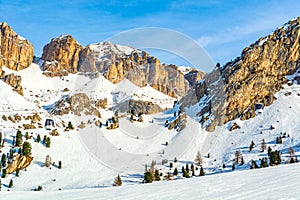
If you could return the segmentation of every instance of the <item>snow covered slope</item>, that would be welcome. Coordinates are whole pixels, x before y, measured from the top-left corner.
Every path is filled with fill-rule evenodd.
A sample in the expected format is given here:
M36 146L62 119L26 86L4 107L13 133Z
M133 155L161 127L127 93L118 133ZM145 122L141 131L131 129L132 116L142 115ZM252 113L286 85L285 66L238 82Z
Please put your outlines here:
M114 188L103 188L85 189L45 192L1 192L1 197L6 200L41 199L47 200L50 199L62 200L67 199L71 200L74 199L78 200L89 199L120 199L124 200L143 199L188 199L192 200L205 199L209 200L216 199L228 200L237 199L251 200L252 199L298 199L300 195L299 186L300 188L300 181L299 164L287 165L265 169L261 169L248 171L227 173L177 181L168 181L142 185L125 186Z

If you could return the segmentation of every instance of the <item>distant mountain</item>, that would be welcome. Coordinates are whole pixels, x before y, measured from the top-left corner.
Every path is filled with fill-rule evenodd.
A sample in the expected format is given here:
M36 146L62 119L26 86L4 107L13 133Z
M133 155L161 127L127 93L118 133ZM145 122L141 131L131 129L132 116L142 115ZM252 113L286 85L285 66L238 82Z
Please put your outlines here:
M280 90L284 84L288 81L286 76L294 74L300 67L300 17L287 22L283 27L277 29L269 35L258 40L243 50L241 56L223 66L218 66L201 81L190 91L182 101L184 105L189 106L198 103L198 114L200 122L210 131L214 130L215 126L221 125L235 119L239 118L243 120L251 118L255 116L254 103L261 103L265 106L272 104L275 99L274 94ZM294 78L299 83L299 75Z
M161 64L159 60L146 52L131 47L118 45L108 42L104 42L95 44L91 44L85 47L81 46L71 35L63 35L62 36L52 39L51 42L44 47L42 58L43 62L42 67L47 76L60 76L78 72L99 72L106 78L113 83L118 83L126 78L138 86L142 87L148 84L159 91L172 97L181 98L190 88L192 86L205 75L205 73L194 70L187 79L177 66L173 65Z

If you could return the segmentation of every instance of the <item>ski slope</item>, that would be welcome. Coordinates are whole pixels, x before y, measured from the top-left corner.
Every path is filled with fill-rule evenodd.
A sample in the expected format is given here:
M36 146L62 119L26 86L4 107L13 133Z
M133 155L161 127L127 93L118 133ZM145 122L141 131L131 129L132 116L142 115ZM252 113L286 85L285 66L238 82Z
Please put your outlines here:
M46 200L50 199L63 200L80 200L87 199L91 200L112 199L116 200L119 199L125 200L144 199L158 200L163 199L185 199L196 200L201 199L206 200L218 199L227 200L238 199L242 200L263 199L298 199L300 195L300 180L300 175L299 170L300 164L292 164L275 167L253 170L242 171L187 179L178 181L166 181L149 184L104 188L82 189L45 192L10 192L1 191L1 198L8 200L29 200L41 199Z

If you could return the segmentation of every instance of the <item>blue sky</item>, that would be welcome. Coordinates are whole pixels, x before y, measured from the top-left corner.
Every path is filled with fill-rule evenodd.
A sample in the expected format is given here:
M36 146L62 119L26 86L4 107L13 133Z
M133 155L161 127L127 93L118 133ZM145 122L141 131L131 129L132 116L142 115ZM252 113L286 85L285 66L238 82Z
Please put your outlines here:
M200 0L190 1L183 0L179 1L160 1L156 0L134 1L129 0L125 1L104 1L78 0L42 1L0 0L0 21L6 21L17 33L26 38L35 46L35 55L41 56L43 46L51 40L51 38L67 33L73 35L78 42L84 45L103 41L120 32L136 28L151 27L158 27L172 29L184 34L198 42L208 53L215 62L220 62L223 64L239 55L243 48L256 41L258 38L268 34L276 28L281 26L290 19L294 17L300 16L300 4L298 0L272 1L255 0L247 1L223 1L219 0L203 1ZM159 52L158 57L164 62L179 64L184 61L174 59L173 57L164 55L160 57ZM158 53L153 51L154 54Z

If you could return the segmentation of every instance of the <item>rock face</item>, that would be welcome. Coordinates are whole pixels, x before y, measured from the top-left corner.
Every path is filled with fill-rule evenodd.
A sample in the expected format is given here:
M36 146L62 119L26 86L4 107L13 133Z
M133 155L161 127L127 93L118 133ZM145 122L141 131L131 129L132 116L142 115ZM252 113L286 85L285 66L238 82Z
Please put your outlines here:
M23 96L23 89L21 84L22 80L22 77L18 75L12 74L7 74L9 75L4 75L4 82L12 86L14 91L15 91L21 95Z
M89 115L94 115L100 118L101 118L100 112L93 106L88 96L84 93L79 93L71 96L67 95L62 98L62 99L55 103L55 107L54 108L51 112L56 115L60 115L69 114L70 112L76 115L81 116L82 114Z
M47 76L63 76L69 73L82 72L99 72L107 79L113 83L118 83L126 78L135 84L142 87L148 84L154 88L172 97L182 97L190 89L190 85L194 85L195 81L188 82L185 77L184 74L179 71L177 66L173 65L167 65L161 64L157 58L151 56L147 53L130 47L112 44L108 42L104 42L96 44L89 45L84 48L75 41L73 37L69 35L65 35L51 40L51 42L44 47L42 59L44 60L43 67Z
M11 27L6 24L8 23L2 22L4 23L0 23L0 67L5 66L13 70L21 70L28 67L32 62L34 54L33 45L27 40L21 37L14 32Z
M14 158L13 162L7 166L6 170L7 174L10 174L14 172L18 169L20 170L24 169L30 165L33 159L33 157L25 156L24 155L22 156L19 154L17 154Z
M79 54L83 47L71 36L69 35L63 35L59 37L52 39L50 43L46 45L43 49L42 60L44 60L42 67L44 71L48 71L50 72L44 74L50 76L58 76L65 75L69 74L66 72L72 73L76 73L77 71L78 64L79 58ZM51 72L53 73L48 73Z
M199 82L192 91L200 105L200 111L198 115L212 120L204 120L203 124L208 131L213 131L216 126L238 118L247 119L255 116L253 109L254 103L261 103L265 106L270 105L275 99L274 94L281 89L283 84L287 83L286 75L294 74L300 68L300 17L290 21L281 28L277 29L270 35L260 39L253 44L243 50L241 56L221 67L216 67L216 69L205 77L204 80ZM182 101L186 106L189 105L188 98L184 98Z

